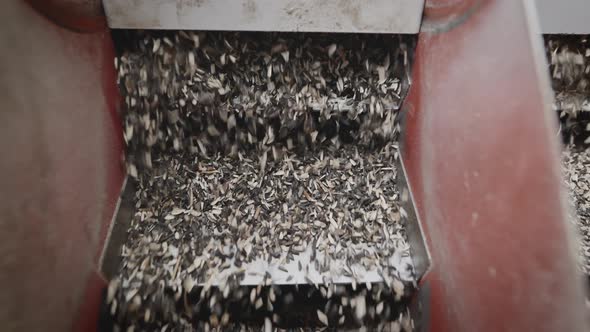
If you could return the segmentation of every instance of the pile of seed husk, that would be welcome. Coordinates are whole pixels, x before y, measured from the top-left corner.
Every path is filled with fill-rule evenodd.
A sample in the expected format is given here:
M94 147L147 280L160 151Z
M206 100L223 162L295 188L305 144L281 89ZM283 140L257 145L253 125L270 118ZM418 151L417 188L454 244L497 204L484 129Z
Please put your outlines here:
M580 269L586 274L590 274L590 223L588 207L590 195L588 191L590 183L589 166L590 151L586 150L590 142L589 138L590 110L590 45L587 35L547 35L545 39L550 75L555 95L554 109L557 110L560 121L560 130L565 144L562 154L562 165L570 206L570 220L575 226L578 231L580 240L578 249Z
M559 113L561 135L568 144L590 144L590 139L588 133L590 121L590 43L588 35L547 35L545 39L545 43L553 89L555 93L555 101L553 108Z
M566 183L569 193L570 211L575 211L575 215L570 219L575 222L580 234L579 261L580 268L585 274L590 274L590 149L581 149L574 146L569 146L565 148L562 156L563 168Z
M182 151L207 155L220 151L234 157L238 151L251 149L279 151L284 148L288 149L352 143L371 147L393 139L397 135L396 116L407 88L409 63L407 43L399 36L385 35L207 32L156 32L124 31L118 39L122 54L114 61L118 72L118 83L125 102L123 117L129 175L136 176L138 168L151 167L152 160L159 152Z
M109 299L117 308L112 312L126 315L124 319L148 324L163 315L166 321L184 318L214 326L247 319L268 318L274 325L361 326L376 322L408 325L397 308L400 301L407 299L413 286L412 266L400 219L405 212L398 207L395 161L397 145L390 143L374 151L364 151L355 146L285 157L279 161L271 161L261 170L260 162L241 155L236 159L219 155L211 158L166 156L154 160L153 170L140 174L136 196L137 210L129 232L130 239L122 250L123 264L117 284L118 292ZM304 301L305 308L297 307L284 290L278 285L306 285L310 300ZM370 274L378 275L378 282L361 282L370 279Z
M128 172L136 180L135 211L123 250L120 274L110 283L106 304L120 329L137 328L144 330L237 329L271 330L278 327L331 327L410 331L413 326L406 305L416 283L403 228L406 213L400 206L397 185L397 113L408 84L409 61L406 43L399 36L193 32L146 32L128 31L122 33L127 40L115 62L119 73L118 82L125 101L123 124Z

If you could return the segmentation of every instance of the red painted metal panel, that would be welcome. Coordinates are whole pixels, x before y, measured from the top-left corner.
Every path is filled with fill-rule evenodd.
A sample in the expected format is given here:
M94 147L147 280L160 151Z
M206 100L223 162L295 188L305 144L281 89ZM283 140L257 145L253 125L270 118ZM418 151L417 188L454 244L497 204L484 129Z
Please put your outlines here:
M424 331L588 331L584 320L582 283L576 272L572 247L572 235L566 222L558 163L558 152L553 115L549 113L547 99L549 88L541 53L536 49L541 37L532 35L523 1L483 1L454 25L431 25L419 36L411 91L406 104L406 123L402 157L417 209L432 257L431 269L422 281L425 313Z
M24 0L39 12L50 20L55 24L68 29L81 32L97 32L104 31L107 26L106 18L103 9L101 0Z
M3 152L0 162L0 255L0 281L4 286L0 296L0 319L4 330L35 331L65 331L71 328L92 327L103 282L98 276L96 263L124 176L120 163L122 148L117 111L117 91L114 81L113 49L109 31L105 27L93 33L81 33L65 29L38 13L25 2L3 0L0 4L0 19L3 23L0 36L3 47L0 57L0 145Z

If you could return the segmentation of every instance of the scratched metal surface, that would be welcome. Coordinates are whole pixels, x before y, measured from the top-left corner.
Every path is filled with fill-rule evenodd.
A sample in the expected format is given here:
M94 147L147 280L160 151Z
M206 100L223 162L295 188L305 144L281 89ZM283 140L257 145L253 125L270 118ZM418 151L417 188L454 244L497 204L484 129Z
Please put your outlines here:
M424 0L402 0L334 0L320 1L298 0L169 0L144 1L123 0L103 0L110 28L178 29L262 31L356 32L379 33L415 33L419 32ZM590 2L586 0L532 0L536 5L542 33L590 33L590 21L587 14L590 10Z
M177 29L212 30L269 31L345 32L384 33L417 33L419 30L424 0L325 0L321 1L299 0L169 0L144 1L123 0L104 0L103 3L110 28Z

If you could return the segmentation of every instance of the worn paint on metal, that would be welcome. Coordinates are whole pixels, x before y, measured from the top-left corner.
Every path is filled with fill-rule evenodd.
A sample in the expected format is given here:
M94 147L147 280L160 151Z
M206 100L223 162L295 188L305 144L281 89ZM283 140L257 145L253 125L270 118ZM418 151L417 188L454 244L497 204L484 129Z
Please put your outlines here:
M4 25L0 32L0 40L4 46L0 61L0 101L2 129L0 135L3 156L0 165L0 252L5 259L1 263L0 281L5 286L0 305L0 319L7 330L38 331L67 331L76 319L89 322L95 315L92 303L97 303L101 286L96 274L98 258L124 175L120 162L122 143L117 112L117 90L114 83L113 48L108 29L92 33L79 33L54 22L24 2L9 1L0 3L0 18Z
M432 256L431 266L420 283L429 287L429 295L420 298L423 307L428 307L428 322L423 322L424 331L587 331L588 327L584 318L583 289L574 263L573 236L566 218L559 168L555 118L548 108L550 89L540 46L540 36L535 34L522 1L484 1L466 21L450 30L420 33L413 72L413 84L405 104L404 142L402 152L404 164L426 240Z

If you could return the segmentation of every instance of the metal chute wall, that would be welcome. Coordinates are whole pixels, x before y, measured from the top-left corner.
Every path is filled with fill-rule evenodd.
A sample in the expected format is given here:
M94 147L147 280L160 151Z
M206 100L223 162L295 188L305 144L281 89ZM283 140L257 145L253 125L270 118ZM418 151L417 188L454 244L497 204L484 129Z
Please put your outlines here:
M58 331L95 329L98 310L101 280L96 272L103 241L111 219L124 175L120 163L122 144L116 107L118 101L113 60L114 53L110 33L105 23L99 24L92 18L79 16L69 22L60 22L54 7L33 6L21 1L8 1L0 3L0 18L3 23L0 40L4 46L0 58L0 128L0 139L3 155L0 161L0 252L3 258L0 279L4 285L0 303L0 318L4 329L29 331ZM34 8L52 9L41 14ZM75 4L67 0L68 8L75 9ZM64 26L86 33L75 32ZM74 324L77 314L81 318Z
M549 110L551 93L540 38L522 1L472 1L473 6L453 15L455 22L446 22L439 15L436 22L424 21L429 30L419 34L410 93L406 101L402 157L428 247L432 256L431 266L421 281L421 289L417 295L421 317L416 321L419 331L587 331L585 324L582 283L576 271L573 252L573 232L567 223L559 169L555 117Z

